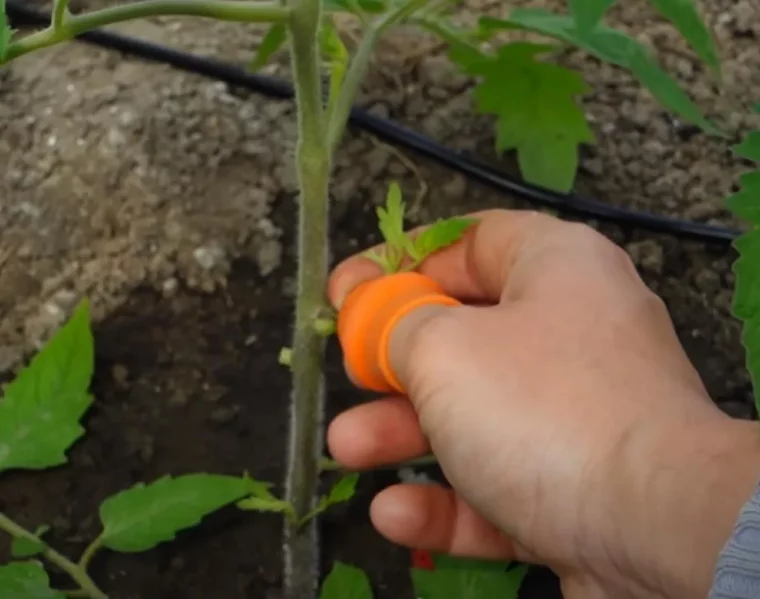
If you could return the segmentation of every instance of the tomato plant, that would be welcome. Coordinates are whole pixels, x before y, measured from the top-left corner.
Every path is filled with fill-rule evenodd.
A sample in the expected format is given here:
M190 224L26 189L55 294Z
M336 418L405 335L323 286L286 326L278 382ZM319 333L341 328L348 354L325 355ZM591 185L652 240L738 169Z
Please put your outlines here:
M454 25L455 0L143 0L73 15L66 0L55 0L50 26L23 37L11 29L0 0L0 65L76 37L88 31L124 21L160 15L182 15L249 23L267 23L270 27L249 66L255 70L286 45L290 54L298 114L298 142L295 157L299 186L297 290L292 347L284 349L280 360L292 370L290 452L283 497L275 495L269 482L255 481L244 472L237 477L203 473L163 478L128 489L102 501L99 514L102 531L76 561L56 552L44 539L48 524L27 531L5 514L0 514L0 528L14 537L13 554L19 560L0 568L0 592L9 597L108 597L88 575L88 563L97 551L141 552L173 539L176 533L199 522L207 514L230 504L252 512L276 512L285 518L285 596L289 599L312 599L317 592L319 576L315 518L334 504L349 501L354 492L359 474L346 472L325 496L316 496L320 475L337 467L321 455L324 394L321 366L326 337L337 330L324 298L328 266L328 194L335 155L378 38L397 25L414 26L447 42L452 63L476 81L473 93L477 110L494 116L496 150L515 152L525 180L556 191L570 191L576 177L579 146L595 142L580 101L589 90L582 76L547 59L562 45L572 45L635 76L670 112L714 135L723 134L659 64L652 51L632 37L605 25L602 19L615 0L570 0L567 14L555 14L539 9L514 9L504 18L483 16L472 29ZM94 399L87 393L93 368L93 343L86 302L22 373L5 389L0 406L0 473L12 469L39 470L65 464L67 450L85 434L80 421ZM382 251L368 254L392 278L413 270L432 253L458 241L473 223L465 219L442 220L414 238L404 231L404 204L396 184L390 186L386 206L378 210L379 228L387 242ZM414 584L419 597L438 599L453 588L481 589L468 597L514 597L524 576L524 568L464 560L415 556ZM714 43L695 6L690 0L650 0L655 9L678 29L696 54L719 76L720 67ZM323 599L370 598L373 593L363 573L350 565L336 564L323 582ZM341 12L359 20L364 30L356 48L348 50L334 19ZM75 589L53 591L41 558L69 575ZM515 41L499 44L502 34L516 31L539 34L553 43ZM752 323L757 313L749 290L737 300L738 312ZM356 353L349 334L340 336L348 357ZM732 201L739 212L755 219L755 210L742 209L742 195ZM758 160L755 139L742 155ZM739 243L745 249L756 246L754 234ZM753 173L745 181L753 190L758 184ZM376 357L378 346L376 338L368 342Z

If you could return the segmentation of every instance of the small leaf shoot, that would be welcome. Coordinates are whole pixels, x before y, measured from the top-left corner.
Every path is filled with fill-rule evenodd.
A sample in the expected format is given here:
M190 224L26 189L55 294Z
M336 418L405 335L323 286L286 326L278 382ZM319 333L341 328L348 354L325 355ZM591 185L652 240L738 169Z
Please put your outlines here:
M196 525L207 515L250 494L255 487L249 478L199 473L176 477L166 476L148 485L141 483L106 499L100 506L100 517L103 527L100 539L102 546L118 552L131 553L147 551L164 542L173 540L177 532Z
M26 537L14 537L11 546L11 556L18 559L33 557L42 553L45 547L43 543L34 539ZM41 525L33 532L36 537L40 538L50 530L50 526L46 525Z
M89 310L87 302L81 302L65 325L58 330L43 348L4 390L4 396L0 401L0 471L11 469L41 470L67 462L66 452L85 432L79 421L90 407L93 398L88 392L94 366L94 345L89 323Z
M424 230L413 239L404 231L404 217L406 208L399 185L394 181L390 185L386 200L386 205L377 209L379 228L385 243L380 250L369 250L364 255L381 266L386 275L405 270L413 270L432 254L459 241L469 227L476 223L478 219L460 218L440 219ZM411 263L402 269L403 262L406 257L411 258Z
M271 491L272 484L270 483L250 479L251 483L250 488L250 495L237 502L237 507L242 510L248 511L267 512L282 513L291 521L295 521L296 517L293 507L290 503L275 496Z
M321 599L373 599L373 594L369 579L363 570L354 566L340 562L336 562L323 583L319 597Z
M328 494L320 498L315 508L300 520L299 525L302 526L315 517L324 512L332 506L349 501L355 494L359 478L359 473L350 473L345 475L333 486Z

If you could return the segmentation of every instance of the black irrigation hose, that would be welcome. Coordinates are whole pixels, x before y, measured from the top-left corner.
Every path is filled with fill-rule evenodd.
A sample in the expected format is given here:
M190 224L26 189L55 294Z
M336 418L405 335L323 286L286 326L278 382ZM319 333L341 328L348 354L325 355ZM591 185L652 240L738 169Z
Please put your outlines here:
M350 123L390 143L417 152L500 192L513 195L542 206L588 218L707 242L730 243L742 232L736 229L659 216L654 214L621 208L569 194L561 194L521 181L490 166L476 161L438 143L408 128L355 107L351 113ZM133 55L144 59L169 65L181 70L221 81L272 97L288 99L293 97L293 87L281 79L249 73L235 65L171 49L167 47L105 31L91 31L77 38L87 43ZM50 15L27 6L20 0L6 0L6 12L15 26L46 25L50 22Z

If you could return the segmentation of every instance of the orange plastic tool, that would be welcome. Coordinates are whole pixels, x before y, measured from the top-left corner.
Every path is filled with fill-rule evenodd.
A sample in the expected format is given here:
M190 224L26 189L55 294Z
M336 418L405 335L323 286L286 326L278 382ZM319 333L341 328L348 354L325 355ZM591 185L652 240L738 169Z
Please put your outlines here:
M457 300L445 294L442 288L434 279L416 272L405 272L388 275L362 283L349 293L338 315L337 332L347 366L353 377L362 387L378 392L404 392L389 363L388 346L391 333L402 317L420 306L433 304L460 305Z

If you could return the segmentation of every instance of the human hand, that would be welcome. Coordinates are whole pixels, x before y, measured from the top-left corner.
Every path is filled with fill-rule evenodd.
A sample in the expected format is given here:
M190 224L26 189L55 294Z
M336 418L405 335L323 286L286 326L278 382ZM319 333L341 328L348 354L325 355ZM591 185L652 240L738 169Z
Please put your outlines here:
M753 424L731 420L715 408L678 341L664 303L646 288L625 252L588 227L529 212L491 211L472 215L481 220L460 243L432 256L420 269L469 306L430 306L414 311L399 323L390 340L390 362L410 398L390 397L356 407L335 418L327 434L332 455L347 467L360 469L412 459L432 450L453 488L400 484L380 492L371 506L374 526L391 541L412 547L469 556L522 561L550 566L560 577L565 598L706 597L717 556L760 475L760 443ZM356 255L335 268L329 284L330 299L338 309L347 293L360 282L382 274L371 261Z

